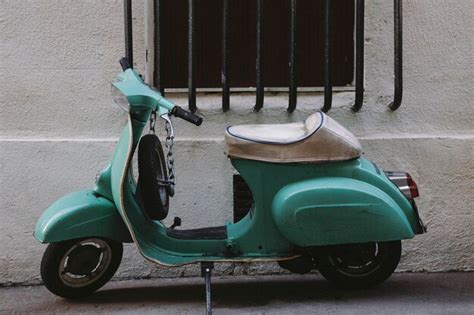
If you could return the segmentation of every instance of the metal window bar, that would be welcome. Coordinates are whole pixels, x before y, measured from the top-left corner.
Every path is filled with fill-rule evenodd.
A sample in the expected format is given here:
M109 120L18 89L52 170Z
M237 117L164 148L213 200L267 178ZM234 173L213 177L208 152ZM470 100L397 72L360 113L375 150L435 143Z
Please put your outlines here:
M393 111L397 110L400 106L402 101L403 87L402 57L403 53L402 40L403 42L402 31L403 22L402 19L402 0L394 0L394 73L395 77L394 84L394 97L393 101L389 104L389 108Z
M194 113L197 109L196 100L196 91L195 68L195 45L194 41L195 27L195 0L188 0L188 102L189 110Z
M222 79L222 110L225 112L230 109L230 93L229 70L229 59L230 55L229 44L229 0L224 0L223 4L222 41Z
M364 23L365 0L357 0L356 9L356 69L355 92L355 102L351 109L355 112L357 112L362 108L363 104L364 96L364 33L365 21Z
M264 99L263 64L263 47L264 33L263 4L263 0L257 0L257 29L256 60L256 103L254 107L254 111L259 112L263 106Z
M162 72L159 70L163 68L163 60L162 53L161 49L154 49L154 58L153 81L154 85L164 97L165 92L164 88L162 84ZM162 30L161 25L162 27L161 20L162 22L161 15L161 11L160 0L153 0L154 31L154 43L155 47L161 47Z
M403 77L402 60L403 49L402 44L403 38L402 33L403 19L402 0L394 0L394 99L388 106L393 112L401 106L403 91ZM355 101L352 107L353 111L359 111L363 105L364 91L364 22L365 0L356 0L356 64ZM223 0L222 53L222 86L223 100L222 108L224 112L230 109L230 86L229 65L231 54L229 47L229 27L230 19L229 0ZM324 103L322 110L326 112L331 109L332 101L331 66L330 54L331 50L331 0L325 0L324 24ZM188 87L189 109L194 112L196 108L195 54L194 34L195 24L195 0L188 0ZM291 6L289 70L290 74L288 112L292 112L296 109L297 99L297 78L296 57L297 43L296 39L297 5L297 0L290 0ZM258 111L263 107L264 97L263 62L263 43L264 37L263 22L264 15L263 0L257 0L257 47L256 70L256 103L253 110ZM161 46L161 36L162 32L160 0L154 0L155 33L154 40L155 51L154 85L164 93L161 69L163 61ZM125 40L125 55L133 66L132 8L132 0L124 0Z
M327 112L331 109L332 103L332 90L331 67L331 26L332 22L331 9L331 0L325 0L324 9L324 65L324 103L321 109L323 112Z
M130 0L124 0L124 16L125 24L124 22L125 48L125 55L129 62L131 67L133 68L133 46L132 23L132 1Z
M297 27L296 23L297 15L297 0L291 0L291 6L290 29L290 33L289 70L289 102L287 112L292 113L296 109L297 101L297 67L296 62L297 40Z

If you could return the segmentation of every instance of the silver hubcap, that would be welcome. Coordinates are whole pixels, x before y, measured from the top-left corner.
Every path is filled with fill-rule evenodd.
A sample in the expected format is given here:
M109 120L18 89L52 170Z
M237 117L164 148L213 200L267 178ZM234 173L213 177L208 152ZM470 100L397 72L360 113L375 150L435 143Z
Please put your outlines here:
M372 273L380 267L380 257L381 253L378 243L369 243L365 244L357 244L338 247L330 256L330 261L340 272L349 276L366 276Z
M82 240L73 245L65 254L61 260L58 271L61 281L68 286L77 288L84 287L93 283L103 275L110 265L112 256L112 250L106 241L96 238L92 238Z

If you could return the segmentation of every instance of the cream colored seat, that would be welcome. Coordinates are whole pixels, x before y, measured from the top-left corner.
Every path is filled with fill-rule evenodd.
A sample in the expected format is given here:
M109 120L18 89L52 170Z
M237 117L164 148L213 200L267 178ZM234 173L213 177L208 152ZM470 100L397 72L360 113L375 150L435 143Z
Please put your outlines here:
M328 116L321 112L316 112L310 116L303 122L283 124L241 125L227 127L225 135L227 155L232 158L256 160L280 163L291 163L300 162L313 163L329 161L339 161L353 159L359 157L361 153L361 147L354 135Z

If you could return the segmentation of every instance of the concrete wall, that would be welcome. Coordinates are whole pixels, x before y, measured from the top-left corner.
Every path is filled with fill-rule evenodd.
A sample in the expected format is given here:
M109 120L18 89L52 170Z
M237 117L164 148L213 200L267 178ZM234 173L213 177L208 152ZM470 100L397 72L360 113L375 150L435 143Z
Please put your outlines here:
M44 247L31 237L36 219L51 202L71 191L91 187L96 172L106 164L126 117L111 101L109 84L119 70L117 61L123 53L122 1L53 1L28 1L0 0L0 176L0 284L39 283L39 264ZM366 98L362 112L355 114L350 109L353 95L349 93L334 94L334 108L329 114L355 133L361 141L366 155L384 169L409 170L417 181L420 189L419 207L430 232L404 243L404 252L399 270L421 271L474 270L474 195L473 68L474 23L471 1L423 0L405 2L404 62L405 85L403 106L395 113L386 109L393 92L392 51L392 2L379 0L366 4ZM199 128L177 121L176 163L178 183L176 196L172 203L170 216L182 216L184 228L221 224L231 217L231 167L223 152L223 129L230 124L299 121L322 105L322 96L317 94L300 95L297 111L291 115L286 114L287 94L267 94L263 111L256 114L251 111L254 100L253 94L236 94L231 97L231 111L223 115L219 109L221 97L217 94L199 95L198 104L205 123ZM145 263L132 246L127 246L125 256L117 277L159 277L197 274L196 267L163 269ZM143 1L135 1L135 24L136 58L139 68L143 68L143 16ZM225 265L218 270L225 273L259 273L280 272L276 265L258 265L243 266ZM170 95L178 104L187 105L184 95Z

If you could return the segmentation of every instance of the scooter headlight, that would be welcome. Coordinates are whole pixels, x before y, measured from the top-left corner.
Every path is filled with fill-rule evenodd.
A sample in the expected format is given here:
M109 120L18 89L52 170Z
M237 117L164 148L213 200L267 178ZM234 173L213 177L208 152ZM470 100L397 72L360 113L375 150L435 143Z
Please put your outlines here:
M126 96L117 88L112 84L111 85L111 92L114 102L122 109L127 112L129 112L130 108L130 105Z

